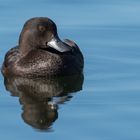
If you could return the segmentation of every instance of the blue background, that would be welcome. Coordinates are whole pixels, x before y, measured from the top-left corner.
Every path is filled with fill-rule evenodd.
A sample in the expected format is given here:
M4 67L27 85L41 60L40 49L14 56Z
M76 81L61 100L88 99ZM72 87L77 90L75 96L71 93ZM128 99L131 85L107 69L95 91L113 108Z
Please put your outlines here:
M52 132L41 132L36 130L24 122L21 117L22 109L18 97L12 97L8 91L4 87L2 74L0 77L0 125L0 139L3 140L26 140L42 140L46 139L61 140L65 139L69 140L73 140L77 139L82 140L136 140L140 139L140 57L140 0L73 0L69 1L63 0L0 0L0 65L2 65L5 53L12 47L18 44L18 38L23 25L26 20L32 17L43 16L51 18L57 25L60 38L68 38L74 40L80 47L85 59L85 64L84 73L85 79L82 91L72 94L73 98L68 102L59 106L59 117L52 126Z

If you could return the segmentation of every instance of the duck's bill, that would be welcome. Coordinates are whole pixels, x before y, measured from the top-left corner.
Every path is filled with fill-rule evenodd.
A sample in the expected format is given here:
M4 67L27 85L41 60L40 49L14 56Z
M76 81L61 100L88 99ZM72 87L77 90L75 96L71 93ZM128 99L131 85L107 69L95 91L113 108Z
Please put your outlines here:
M56 37L54 38L46 44L48 45L48 46L60 52L66 52L71 51L72 48L65 43L61 41L58 37Z

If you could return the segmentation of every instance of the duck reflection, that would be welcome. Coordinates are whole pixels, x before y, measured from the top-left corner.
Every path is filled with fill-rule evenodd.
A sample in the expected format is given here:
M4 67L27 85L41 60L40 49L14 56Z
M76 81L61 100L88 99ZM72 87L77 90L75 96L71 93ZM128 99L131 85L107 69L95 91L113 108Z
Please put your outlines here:
M53 123L58 117L58 110L59 104L63 104L64 102L69 101L72 97L71 93L79 91L82 89L83 81L83 75L77 75L75 76L62 77L52 78L30 78L9 77L5 77L4 83L7 90L10 91L12 96L18 96L19 98L20 103L23 107L23 111L21 115L24 121L24 122L37 129L43 131L51 131L51 127Z

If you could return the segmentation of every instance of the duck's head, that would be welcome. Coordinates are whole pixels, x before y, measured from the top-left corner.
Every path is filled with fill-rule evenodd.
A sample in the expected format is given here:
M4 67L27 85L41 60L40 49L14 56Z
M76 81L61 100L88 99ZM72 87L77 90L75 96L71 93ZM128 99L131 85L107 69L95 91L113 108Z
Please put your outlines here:
M20 51L24 54L28 53L30 50L37 49L47 49L49 47L54 49L59 52L66 52L71 50L71 47L69 46L65 43L60 40L57 33L57 29L56 25L53 21L48 18L42 17L37 17L29 20L25 23L21 33L20 35L19 42L19 47Z

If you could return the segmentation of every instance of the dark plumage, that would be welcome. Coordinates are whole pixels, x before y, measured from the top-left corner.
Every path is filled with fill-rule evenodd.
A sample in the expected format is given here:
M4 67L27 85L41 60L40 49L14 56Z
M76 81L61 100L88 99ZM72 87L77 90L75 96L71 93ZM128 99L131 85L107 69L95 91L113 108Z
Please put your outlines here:
M10 75L26 77L50 76L66 75L70 75L82 73L84 64L83 56L77 45L74 42L67 39L63 42L59 39L56 26L54 22L48 18L40 17L36 18L33 18L27 21L24 26L20 35L19 40L19 45L9 50L5 56L5 58L2 69L2 73L5 75Z

